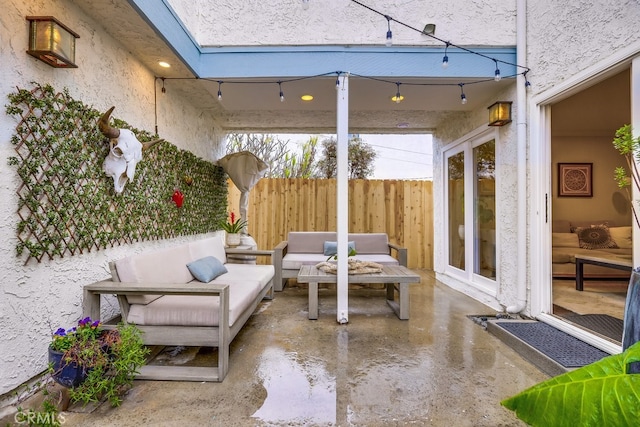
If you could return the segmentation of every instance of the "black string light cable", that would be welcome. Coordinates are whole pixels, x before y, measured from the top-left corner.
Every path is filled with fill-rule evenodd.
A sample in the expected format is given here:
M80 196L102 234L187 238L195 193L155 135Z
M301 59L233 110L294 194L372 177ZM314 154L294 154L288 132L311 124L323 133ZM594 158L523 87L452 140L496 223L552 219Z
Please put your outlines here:
M340 71L334 71L310 76L306 76L274 81L256 80L230 81L224 81L212 78L182 77L171 78L157 77L157 79L161 79L163 83L162 93L165 93L164 84L165 80L202 80L214 82L218 84L218 99L221 100L222 95L221 88L222 84L228 85L241 84L258 84L269 85L278 84L280 102L285 101L284 94L283 85L292 82L336 75L336 79L335 86L336 90L340 90L340 75L348 75L359 78L372 80L396 86L396 95L393 100L398 104L402 99L400 89L400 85L413 86L439 86L460 87L461 92L460 96L462 105L467 103L467 97L464 91L464 86L484 83L494 81L496 78L485 78L472 81L456 83L432 83L404 82L395 80L391 80L375 77ZM528 71L503 77L509 79L514 78L521 74L525 77L525 88L532 86L525 76Z
M499 76L499 70L497 67L498 62L502 63L506 65L510 65L523 70L526 72L530 71L530 68L524 66L494 58L480 52L475 51L471 49L463 47L442 39L432 34L428 34L419 29L397 20L386 14L385 14L366 5L357 0L349 0L352 2L372 12L384 17L389 23L391 20L407 28L445 44L445 58L443 58L443 66L446 68L444 59L446 58L446 64L449 65L449 59L446 55L447 48L451 46L461 50L496 62L497 75ZM500 79L497 77L495 79L498 80Z
M396 85L397 90L395 100L396 102L400 102L400 84L420 86L459 86L461 91L460 96L462 104L467 104L467 98L464 92L464 86L492 81L500 81L503 77L499 68L499 63L512 66L523 71L510 76L505 76L504 78L516 78L519 74L523 76L525 81L524 85L527 90L531 88L531 84L527 77L530 68L517 64L491 57L487 55L442 39L432 34L427 33L395 19L364 4L357 0L349 0L352 2L364 8L385 18L387 21L388 26L386 38L386 44L391 45L392 41L392 34L390 26L391 20L407 28L418 32L442 43L445 45L444 55L442 61L442 67L446 69L449 65L449 58L448 53L449 47L453 47L465 52L472 54L494 61L495 65L494 77L491 79L483 79L462 83L414 83L395 81L391 81L362 75L352 74L353 76L375 80ZM201 78L197 77L187 78L175 78L155 77L162 80L162 93L166 92L164 84L165 80L190 80L197 79L218 82L218 101L222 100L221 84L273 84L274 82L261 80L257 81L246 80L235 82L217 80L210 78ZM280 101L284 103L284 96L282 85L286 83L308 79L322 77L337 74L335 86L336 90L340 90L340 75L348 73L341 71L334 71L321 74L300 77L288 79L280 79L274 83L278 83Z
M440 42L445 45L444 55L442 61L442 67L446 69L449 65L449 58L448 53L449 47L453 47L462 51L488 59L494 62L495 66L494 78L490 79L483 79L462 83L411 83L395 81L391 81L362 75L352 74L354 76L362 78L366 78L396 85L397 89L396 96L396 102L400 102L400 84L423 86L459 86L461 90L461 103L466 104L467 98L464 92L464 85L468 85L482 83L494 80L499 81L503 78L500 71L499 63L512 66L523 71L519 72L514 75L504 77L505 78L512 78L522 75L525 81L524 85L526 89L530 89L531 84L527 77L530 68L514 63L491 57L487 55L442 39L432 34L427 33L395 19L389 15L385 14L366 5L357 0L349 0L352 2L364 8L385 18L388 24L385 44L391 45L392 41L392 34L390 26L391 20L407 28L420 33ZM340 75L346 73L342 71L334 71L322 74L286 79L281 79L275 82L279 86L279 94L281 102L284 102L284 95L282 85L291 82L327 76L337 74L335 87L338 91L340 87ZM200 80L214 81L218 83L218 100L222 99L221 87L223 83L228 84L273 84L274 82L264 81L265 80L255 81L246 80L237 82L225 82L208 78L204 78ZM196 79L200 79L196 77L194 78L166 78L167 80ZM165 78L162 76L162 94L166 91L164 86Z

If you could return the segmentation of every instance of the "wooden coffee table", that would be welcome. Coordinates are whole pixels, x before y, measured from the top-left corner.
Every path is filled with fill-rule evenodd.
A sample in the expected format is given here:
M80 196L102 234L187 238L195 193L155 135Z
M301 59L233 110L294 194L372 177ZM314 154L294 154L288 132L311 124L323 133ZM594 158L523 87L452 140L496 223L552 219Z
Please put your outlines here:
M354 284L381 283L386 284L386 300L400 320L409 320L409 290L408 285L412 283L420 283L420 276L404 266L384 266L381 273L353 274L348 275L348 282ZM313 265L305 265L301 267L297 279L298 283L308 283L309 313L309 319L314 320L318 318L318 286L320 283L329 284L337 284L337 275L319 270ZM398 290L398 302L395 301L395 290Z
M584 279L584 264L589 264L621 270L627 271L631 272L633 267L632 261L628 259L617 257L599 257L584 255L575 255L576 265L576 290L583 291Z

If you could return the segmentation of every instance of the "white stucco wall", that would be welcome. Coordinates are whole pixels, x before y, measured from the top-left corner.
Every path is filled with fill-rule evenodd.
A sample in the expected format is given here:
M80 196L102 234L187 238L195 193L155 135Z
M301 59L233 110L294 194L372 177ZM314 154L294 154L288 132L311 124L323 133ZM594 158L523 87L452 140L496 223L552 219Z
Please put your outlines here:
M388 24L384 17L348 0L309 0L309 9L303 10L301 0L281 0L271 1L251 0L240 2L231 0L212 2L208 0L189 2L178 0L168 0L170 4L197 41L204 46L305 45L384 45ZM515 0L505 2L496 0L455 1L439 0L427 2L419 0L408 1L402 0L370 0L363 3L375 10L419 30L429 23L436 24L436 36L460 45L487 46L515 45ZM442 45L442 43L391 21L394 45Z
M3 106L8 103L7 95L16 91L16 87L31 88L31 81L51 85L58 91L68 88L71 97L101 110L116 106L113 116L123 119L136 128L154 131L154 76L119 44L101 29L100 23L94 22L66 0L12 0L4 2L0 22L2 41L0 45L0 94ZM162 241L146 242L38 263L32 260L26 266L16 257L17 189L19 182L15 169L7 165L7 158L16 154L10 140L18 121L12 116L7 116L3 107L0 116L0 233L4 238L0 240L0 326L4 334L0 350L0 395L7 393L47 368L46 349L52 332L59 327L73 327L82 314L82 286L109 276L108 262L131 253L159 247L172 242ZM171 90L158 99L158 123L160 136L179 147L206 159L215 160L221 154L221 133L214 128L214 119ZM26 54L28 39L28 15L53 15L79 34L76 57L77 69L56 69ZM172 240L177 241L193 240L197 235Z
M567 2L559 2L552 0L527 1L527 52L529 65L532 69L529 76L533 84L531 95L540 93L576 75L639 40L638 22L640 22L640 6L637 0L591 0Z
M548 0L527 2L527 64L531 69L528 78L533 84L528 94L528 100L567 81L575 81L577 76L598 66L598 64L638 43L640 36L635 28L640 19L640 8L635 0L610 3L606 0L560 3ZM493 307L503 308L516 302L518 281L517 246L517 194L514 190L517 179L517 156L516 127L513 123L499 130L498 160L500 167L496 191L498 208L497 213L500 226L497 258L499 267L497 296L493 298L464 281L444 274L447 256L442 250L435 252L434 264L439 280ZM487 110L481 109L453 120L447 119L440 123L434 136L434 226L436 230L444 230L445 220L443 216L443 157L442 147L481 127L486 126ZM532 287L541 285L530 281L531 269L540 267L531 265L531 260L540 258L531 256L531 224L527 223L527 234L526 275L528 295ZM513 101L513 117L517 115L516 91L515 87L495 97ZM527 200L528 218L543 207L531 206L529 190ZM531 300L527 297L527 304L523 313L528 314L531 310ZM535 188L527 173L527 188ZM527 153L531 149L527 141Z
M434 269L440 281L476 299L501 312L506 307L516 303L517 289L517 246L517 193L515 189L518 171L516 129L514 123L498 128L498 137L496 141L496 235L498 240L496 246L497 278L497 291L495 295L487 293L463 279L445 274L445 267L448 263L448 253L444 250L446 223L444 202L445 204L443 149L456 141L463 142L466 136L487 129L488 117L487 109L483 107L472 112L450 117L440 123L433 136L434 148L433 166L434 186L433 198L434 208L434 228L435 232ZM515 82L510 88L496 95L494 99L486 101L487 106L498 100L505 101L514 101L512 114L514 118L518 108L515 102L516 94Z

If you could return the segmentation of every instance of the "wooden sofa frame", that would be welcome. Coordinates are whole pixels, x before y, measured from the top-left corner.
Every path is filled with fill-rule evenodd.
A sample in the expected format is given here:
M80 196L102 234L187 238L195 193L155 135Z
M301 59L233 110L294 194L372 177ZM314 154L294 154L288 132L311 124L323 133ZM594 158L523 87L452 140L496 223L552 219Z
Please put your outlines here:
M263 299L273 299L273 278L258 294L254 300L242 313L230 328L229 325L229 285L221 285L195 282L171 284L143 283L128 283L111 280L103 280L84 286L83 293L84 316L89 316L95 320L101 317L101 295L116 295L121 311L122 321L126 322L130 306L126 295L182 295L219 296L219 326L164 326L136 325L142 331L144 344L150 346L201 346L218 348L218 366L189 366L143 365L135 379L187 381L201 381L222 382L229 370L229 348L232 341ZM235 250L226 251L247 255L272 255L273 251L255 250ZM114 262L109 263L114 278L118 277ZM114 329L116 324L104 324L104 329Z

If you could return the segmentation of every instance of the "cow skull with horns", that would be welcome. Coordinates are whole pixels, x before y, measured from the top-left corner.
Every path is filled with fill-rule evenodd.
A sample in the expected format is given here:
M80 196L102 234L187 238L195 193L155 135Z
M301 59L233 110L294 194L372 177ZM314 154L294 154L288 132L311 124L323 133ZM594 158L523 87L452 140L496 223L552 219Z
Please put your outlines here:
M164 140L165 139L158 139L143 143L139 142L133 132L127 129L121 129L115 128L109 125L109 119L111 114L115 107L115 105L102 115L98 122L99 129L103 135L109 138L110 150L104 162L103 167L104 172L114 180L114 189L117 194L121 194L128 180L133 180L137 164L142 160L142 153L147 149Z

